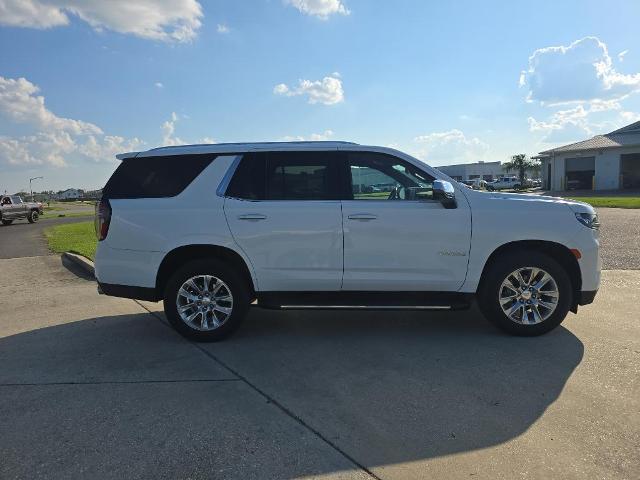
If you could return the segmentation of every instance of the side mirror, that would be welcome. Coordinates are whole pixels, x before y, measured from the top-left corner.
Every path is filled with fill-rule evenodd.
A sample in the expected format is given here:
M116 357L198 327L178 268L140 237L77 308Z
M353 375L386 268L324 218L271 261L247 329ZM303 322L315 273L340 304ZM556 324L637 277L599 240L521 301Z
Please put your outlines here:
M434 200L439 200L445 208L450 209L457 208L457 203L455 197L455 190L453 186L450 182L442 180L434 180L433 185L433 196Z

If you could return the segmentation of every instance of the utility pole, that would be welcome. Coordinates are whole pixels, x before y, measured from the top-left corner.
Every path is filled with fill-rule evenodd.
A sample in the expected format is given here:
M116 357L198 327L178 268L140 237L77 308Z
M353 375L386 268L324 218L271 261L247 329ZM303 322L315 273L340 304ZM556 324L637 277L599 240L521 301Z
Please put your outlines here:
M32 181L35 180L40 179L44 179L44 177L43 176L40 176L36 177L30 178L30 185L31 201L33 202L34 200L32 188Z

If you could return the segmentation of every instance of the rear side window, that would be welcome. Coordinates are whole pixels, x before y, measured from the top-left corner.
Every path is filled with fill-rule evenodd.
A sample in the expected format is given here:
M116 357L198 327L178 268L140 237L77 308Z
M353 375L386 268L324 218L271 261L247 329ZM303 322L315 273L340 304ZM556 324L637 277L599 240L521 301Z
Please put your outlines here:
M175 196L182 192L214 159L216 155L207 154L158 156L124 159L107 183L103 191L103 197L113 199L158 198Z
M231 197L249 200L261 200L265 199L266 191L266 153L249 153L244 155L233 176L226 191L225 195Z
M334 151L320 152L303 152L285 152L251 153L244 156L233 177L226 192L226 196L250 200L327 200L340 198L340 184L338 180L340 169L338 153Z

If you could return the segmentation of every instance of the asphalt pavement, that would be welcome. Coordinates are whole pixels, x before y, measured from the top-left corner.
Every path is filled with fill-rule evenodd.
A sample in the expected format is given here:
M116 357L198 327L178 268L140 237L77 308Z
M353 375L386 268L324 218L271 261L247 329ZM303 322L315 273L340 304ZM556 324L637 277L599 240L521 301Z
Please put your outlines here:
M600 234L601 253L604 269L617 269L636 270L640 269L640 209L602 208L598 208L597 212L601 223Z
M46 241L43 235L43 230L50 226L87 221L94 219L91 215L84 217L66 217L41 218L38 222L31 224L26 220L16 220L10 225L4 225L0 224L0 259L17 258L44 255L50 254Z

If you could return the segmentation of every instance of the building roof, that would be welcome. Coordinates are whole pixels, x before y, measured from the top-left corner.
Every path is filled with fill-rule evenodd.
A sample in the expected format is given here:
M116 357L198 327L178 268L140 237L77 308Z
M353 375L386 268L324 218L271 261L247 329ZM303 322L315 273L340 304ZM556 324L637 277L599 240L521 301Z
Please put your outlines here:
M570 144L541 152L539 156L542 156L554 153L573 152L588 150L597 150L630 146L640 146L640 121L639 121L604 135L597 135L590 139Z
M499 165L502 163L499 161L492 161L488 162L482 161L478 161L480 162L466 163L448 165L445 165L436 167L434 167L439 169L441 168L460 167L465 166L463 167L471 166L486 165L490 166L492 165L494 166Z

